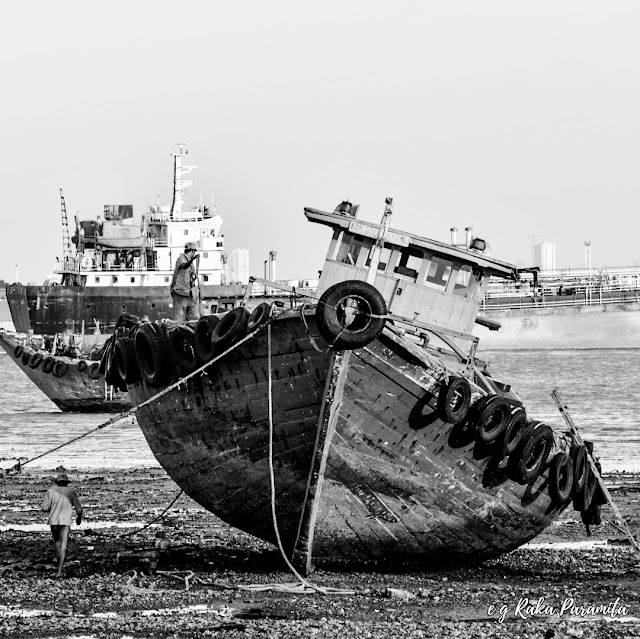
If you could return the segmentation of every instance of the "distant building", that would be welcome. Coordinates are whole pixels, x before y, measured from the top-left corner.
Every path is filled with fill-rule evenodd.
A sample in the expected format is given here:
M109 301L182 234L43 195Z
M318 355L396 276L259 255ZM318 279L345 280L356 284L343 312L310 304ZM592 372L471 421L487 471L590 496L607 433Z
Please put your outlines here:
M239 283L243 284L247 284L249 280L249 249L233 249L228 256L227 265L227 282L230 284L235 284Z
M556 247L555 243L545 242L541 242L534 245L534 266L538 266L541 271L556 270Z

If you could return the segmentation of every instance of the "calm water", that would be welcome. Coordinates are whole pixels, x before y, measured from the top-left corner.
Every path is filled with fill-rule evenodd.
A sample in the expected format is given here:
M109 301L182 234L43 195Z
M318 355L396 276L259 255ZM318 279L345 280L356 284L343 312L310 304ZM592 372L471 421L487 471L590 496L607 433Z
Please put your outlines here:
M523 400L530 415L563 430L567 429L550 394L554 387L558 389L575 423L583 435L594 442L595 452L601 459L604 470L640 471L640 420L637 407L640 403L640 350L485 352L479 356L490 362L489 369L495 378L510 384ZM0 459L0 467L7 467L16 456L32 457L106 421L111 416L98 414L90 415L61 413L27 378L9 356L0 356ZM83 468L158 466L134 420L130 420L107 428L32 463L28 467L52 469L61 464L70 469Z

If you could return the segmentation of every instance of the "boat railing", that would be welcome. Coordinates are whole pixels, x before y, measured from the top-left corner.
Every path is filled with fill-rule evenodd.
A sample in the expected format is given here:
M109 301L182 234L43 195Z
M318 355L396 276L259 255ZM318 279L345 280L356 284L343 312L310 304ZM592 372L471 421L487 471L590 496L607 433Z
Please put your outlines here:
M508 298L504 297L484 298L481 307L482 311L510 310L519 309L524 310L546 308L579 307L608 304L640 303L640 290L612 292L614 291L588 290L574 296L564 296L542 294L535 296L530 295L526 296Z

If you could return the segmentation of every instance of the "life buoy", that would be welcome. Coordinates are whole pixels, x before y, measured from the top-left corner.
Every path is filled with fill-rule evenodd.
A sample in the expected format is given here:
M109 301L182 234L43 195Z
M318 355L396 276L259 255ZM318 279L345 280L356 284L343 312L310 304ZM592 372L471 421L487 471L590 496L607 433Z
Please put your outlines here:
M29 367L33 369L37 369L44 358L43 357L40 353L34 352L30 357L28 363Z
M550 466L549 475L549 491L551 499L558 505L562 506L568 501L573 489L573 462L570 456L563 452L559 452L554 457Z
M194 344L195 352L200 361L207 362L211 360L215 354L211 339L213 331L221 319L215 315L205 315L199 319L194 332Z
M94 362L89 368L88 366L88 376L92 379L97 380L100 376L100 365L98 362Z
M16 358L20 358L24 350L24 347L21 345L19 344L15 346L14 351L14 357Z
M527 429L519 445L510 458L507 466L509 473L513 480L522 485L528 484L534 481L542 471L554 442L552 429L547 425L541 422L533 422Z
M585 446L576 444L571 447L570 455L573 465L573 493L576 494L580 492L583 488L587 478L588 470L587 451Z
M63 377L67 370L67 363L61 360L56 360L52 370L54 376L59 377Z
M170 354L166 335L154 324L145 323L140 326L135 334L134 341L136 359L141 375L150 386L159 387L165 384L171 377L171 369Z
M32 353L26 350L25 349L22 353L21 360L24 365L28 365L30 358Z
M52 357L46 357L42 365L42 371L45 373L51 373L56 363L56 360Z
M247 330L251 332L266 322L269 318L271 310L271 306L269 303L263 302L254 309L248 319Z
M114 361L120 378L125 380L128 385L136 382L140 379L140 375L136 358L133 341L130 337L121 337L116 340L114 348Z
M479 413L476 419L476 440L486 444L496 441L502 434L506 428L510 420L512 407L510 403L502 397L494 396Z
M502 453L503 457L510 457L518 447L525 433L527 424L527 418L526 411L521 407L517 407L512 410L511 416L507 425L503 432L501 440L502 446Z
M80 360L76 365L76 367L79 372L83 372L87 367L88 365L86 361L84 360Z
M581 489L573 494L573 509L580 512L586 512L590 507L598 485L598 481L589 464L587 464L587 477Z
M198 366L198 360L195 349L195 330L188 326L179 326L171 332L169 338L169 347L172 359L178 368L185 373L192 373Z
M325 340L337 349L349 350L362 347L369 343L379 336L386 324L387 307L384 299L378 290L373 286L365 282L357 280L349 280L335 284L324 291L318 303L316 313L316 322L320 333Z
M222 317L213 330L211 337L211 343L216 354L223 352L246 335L247 330L249 315L248 311L243 307L239 307L230 311L223 317Z
M469 409L471 397L471 389L468 380L462 377L451 377L447 385L443 386L440 391L438 397L438 412L441 419L446 423L457 424L462 422L467 416Z

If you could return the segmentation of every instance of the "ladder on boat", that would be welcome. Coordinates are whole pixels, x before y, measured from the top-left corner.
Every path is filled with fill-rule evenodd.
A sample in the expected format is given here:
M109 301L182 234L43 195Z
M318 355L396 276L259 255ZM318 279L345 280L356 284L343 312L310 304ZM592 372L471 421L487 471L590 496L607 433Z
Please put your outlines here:
M613 511L619 525L622 530L627 536L633 549L640 555L640 548L635 538L617 506L615 504L596 465L596 462L587 448L587 459L593 473L609 505ZM557 389L554 389L551 394L575 441L579 445L584 445L584 441L577 429L568 411L567 407L562 400Z
M61 208L62 224L63 254L63 268L66 268L66 264L71 258L71 245L67 214L65 198L61 187L60 189Z

